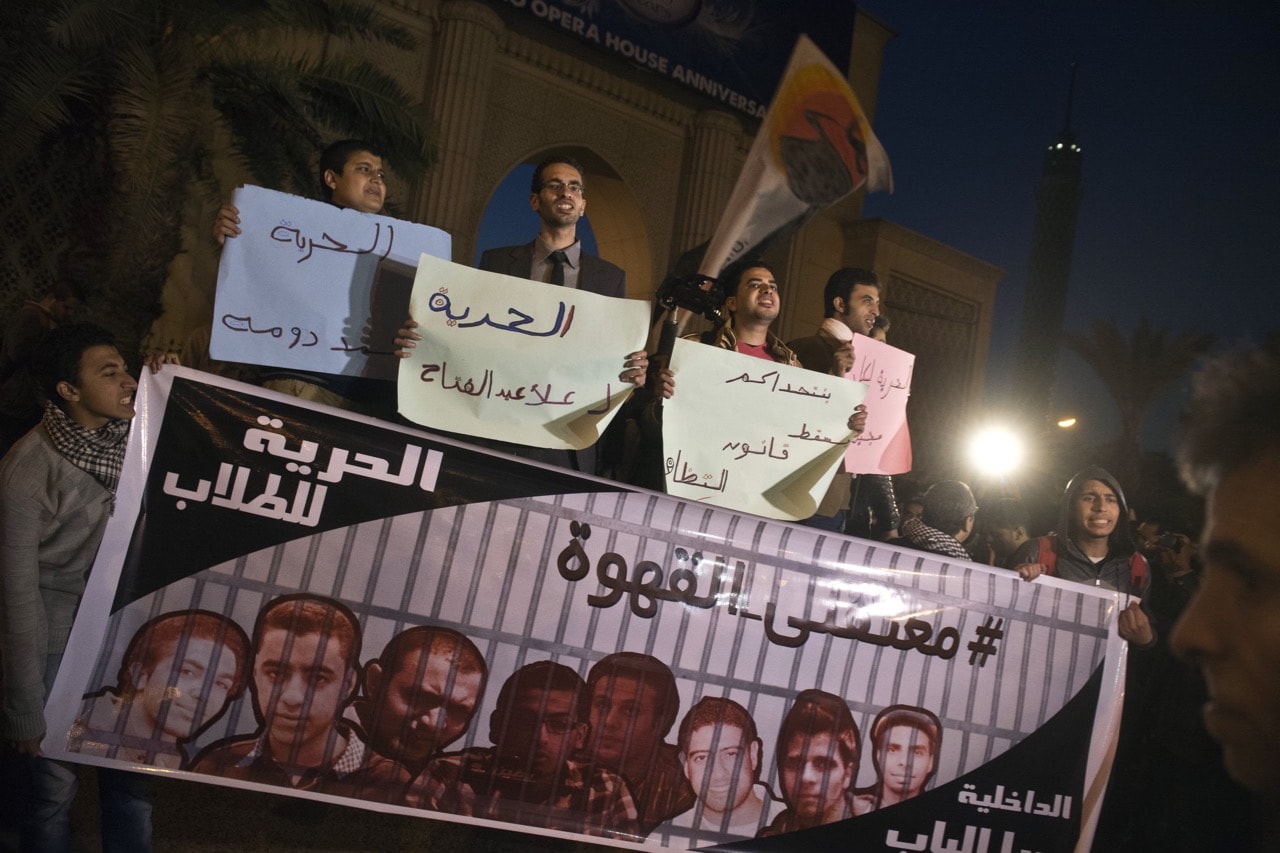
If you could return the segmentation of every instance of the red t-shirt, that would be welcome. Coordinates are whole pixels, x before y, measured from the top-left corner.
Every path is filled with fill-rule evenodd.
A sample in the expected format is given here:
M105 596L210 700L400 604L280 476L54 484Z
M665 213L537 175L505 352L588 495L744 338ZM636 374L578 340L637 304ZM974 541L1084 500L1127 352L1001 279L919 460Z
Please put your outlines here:
M736 345L736 351L740 353L772 362L778 361L769 350L767 344L763 345L754 345L748 344L738 341Z

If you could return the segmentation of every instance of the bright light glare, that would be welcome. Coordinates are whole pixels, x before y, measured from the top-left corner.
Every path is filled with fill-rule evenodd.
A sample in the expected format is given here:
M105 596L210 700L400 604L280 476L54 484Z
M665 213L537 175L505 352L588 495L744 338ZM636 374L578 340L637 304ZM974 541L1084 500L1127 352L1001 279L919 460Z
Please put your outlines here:
M980 431L970 442L970 461L977 470L985 474L995 476L1004 476L1016 470L1022 463L1024 451L1021 439L1009 429L1001 427L988 427Z
M1078 420L1074 417L1065 417L1057 422L1058 428L1067 429L1075 426Z

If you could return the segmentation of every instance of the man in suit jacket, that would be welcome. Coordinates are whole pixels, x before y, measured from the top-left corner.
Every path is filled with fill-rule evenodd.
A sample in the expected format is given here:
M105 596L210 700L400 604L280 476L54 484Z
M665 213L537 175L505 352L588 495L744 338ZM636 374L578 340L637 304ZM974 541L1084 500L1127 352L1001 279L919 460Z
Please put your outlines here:
M625 297L625 272L607 261L582 252L575 228L586 209L585 187L581 166L576 160L562 156L552 156L543 160L536 169L531 182L530 205L541 221L539 233L532 243L491 249L482 254L479 269L578 288L606 296ZM564 259L552 258L557 253L563 253Z
M491 249L483 253L479 266L482 270L580 289L607 296L625 298L625 272L615 265L582 251L576 232L576 225L586 209L585 188L581 165L573 158L557 155L544 159L535 170L531 184L530 204L541 220L539 233L532 243ZM475 443L518 456L589 474L598 474L596 446L578 451L540 448L492 440L470 438ZM638 351L626 355L620 380L642 387L645 383L648 361L646 352ZM397 340L400 356L406 358L420 336L411 330L417 325L411 321Z
M586 200L582 166L576 160L564 155L551 155L539 163L532 177L530 203L541 222L539 233L532 243L491 249L483 252L479 265L482 270L578 288L594 293L621 298L625 298L625 270L582 250L576 232L576 224L585 212ZM499 449L524 457L591 474L597 473L596 446L575 451L534 448L504 443L486 442ZM647 369L647 360L642 353L632 353L627 358L626 369ZM558 252L563 254L558 273L556 260L551 257Z

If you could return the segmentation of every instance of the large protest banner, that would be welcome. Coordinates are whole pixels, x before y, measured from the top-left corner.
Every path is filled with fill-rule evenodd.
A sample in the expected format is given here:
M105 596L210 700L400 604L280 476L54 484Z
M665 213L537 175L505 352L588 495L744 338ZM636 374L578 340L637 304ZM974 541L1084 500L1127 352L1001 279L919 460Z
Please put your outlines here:
M179 368L144 377L115 511L47 708L47 755L431 818L652 848L702 847L739 838L733 849L1070 850L1089 841L1115 736L1125 651L1114 629L1119 595L1045 578L1026 584L1009 573L621 487ZM738 717L716 718L710 763L733 770L756 799L752 822L712 818L725 799L696 764L699 710L725 697ZM400 657L436 702L423 710L396 703L393 645L425 625L453 639ZM798 781L799 764L824 767L824 794L810 796ZM904 777L891 757L900 730L915 731L905 746L916 762ZM618 729L623 697L638 705L659 692L662 711L640 708ZM760 738L729 754L714 751L746 727ZM619 661L645 671L648 683L629 681ZM823 734L819 711L849 723ZM914 777L905 803L886 805ZM771 838L750 836L830 821Z

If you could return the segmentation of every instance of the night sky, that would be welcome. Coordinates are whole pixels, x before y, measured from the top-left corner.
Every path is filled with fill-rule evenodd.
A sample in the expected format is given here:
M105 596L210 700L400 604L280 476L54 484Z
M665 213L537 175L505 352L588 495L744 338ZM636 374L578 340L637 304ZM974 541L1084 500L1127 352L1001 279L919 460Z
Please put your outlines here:
M1280 330L1280 299L1270 291L1280 280L1280 9L1268 0L1219 0L1199 3L1138 0L868 0L860 5L899 33L886 47L875 128L892 161L897 191L868 195L864 216L885 218L1003 268L987 374L989 394L1011 380L1043 155L1064 127L1071 64L1078 64L1071 126L1083 151L1082 191L1066 320L1066 329L1085 332L1095 319L1110 319L1127 333L1144 317L1174 333L1206 329L1225 344ZM1090 368L1071 352L1060 359L1057 395L1060 412L1076 414L1086 443L1110 441L1119 434L1115 405ZM480 248L527 241L537 219L527 210L527 167L496 195L480 234ZM1185 382L1162 395L1146 419L1145 448L1167 448L1186 388Z
M1082 190L1065 328L1085 332L1095 319L1110 319L1127 332L1143 317L1175 333L1201 328L1225 343L1280 330L1280 298L1270 291L1280 280L1280 17L1271 4L1155 2L958 2L954 0L872 0L859 4L899 33L886 47L875 128L894 165L896 192L869 196L863 215L888 219L1006 269L998 294L988 378L988 390L1008 381L1021 317L1038 183L1044 151L1063 129L1071 63L1079 63L1071 125L1083 152ZM1075 354L1063 354L1059 369L1059 408L1080 415L1087 439L1110 441L1119 431L1113 403L1090 369ZM1163 449L1185 391L1185 384L1166 393L1147 418L1144 447Z

